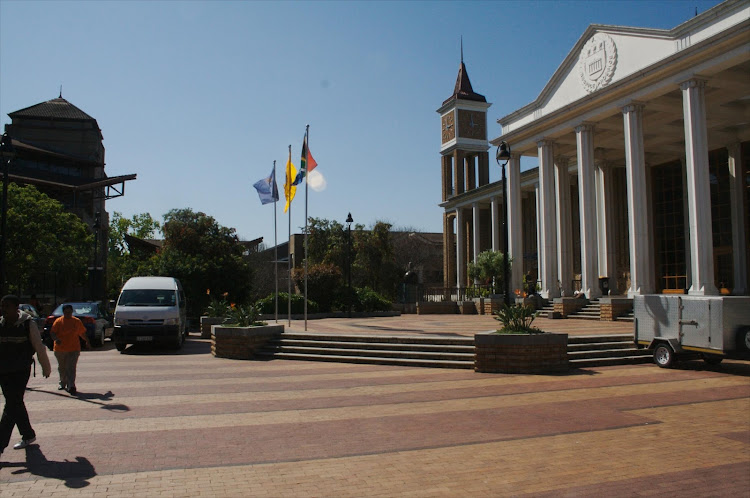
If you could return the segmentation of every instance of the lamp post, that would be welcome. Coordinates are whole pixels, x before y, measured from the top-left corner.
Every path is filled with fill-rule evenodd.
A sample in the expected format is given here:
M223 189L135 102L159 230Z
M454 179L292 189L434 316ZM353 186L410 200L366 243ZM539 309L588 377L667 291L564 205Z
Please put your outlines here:
M348 310L348 317L351 318L352 281L351 276L351 223L353 223L353 219L349 211L346 221L347 225L347 260L348 288L347 298Z
M503 282L504 302L506 306L510 306L509 277L508 241L509 237L507 220L508 218L508 212L507 205L508 201L507 192L506 167L511 157L511 150L509 145L504 140L497 146L496 157L496 161L501 167L501 175L503 194L503 234L504 232L503 247L504 256L503 263Z
M8 186L8 178L10 162L13 155L13 149L11 137L6 133L4 133L0 142L0 160L2 163L2 179L3 183L2 198L2 208L0 224L0 230L2 234L0 241L0 294L4 295L6 290L6 253L7 231L7 208Z

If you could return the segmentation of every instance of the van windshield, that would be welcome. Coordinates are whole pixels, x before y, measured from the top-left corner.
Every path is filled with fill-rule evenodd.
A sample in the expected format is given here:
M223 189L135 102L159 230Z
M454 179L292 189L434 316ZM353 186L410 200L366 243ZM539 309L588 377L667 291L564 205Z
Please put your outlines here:
M118 301L118 306L176 306L176 290L166 290L146 289L144 290L123 290Z

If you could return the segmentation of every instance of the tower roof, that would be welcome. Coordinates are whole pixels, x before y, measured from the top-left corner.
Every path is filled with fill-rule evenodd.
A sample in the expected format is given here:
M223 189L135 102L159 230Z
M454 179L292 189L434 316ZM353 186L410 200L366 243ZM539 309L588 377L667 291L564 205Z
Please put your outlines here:
M444 105L454 100L466 100L482 102L487 102L485 97L473 91L464 62L462 59L460 66L453 94L450 98L446 99L443 103Z
M8 114L12 119L16 117L71 120L96 121L96 120L77 107L61 97L54 99L25 108Z

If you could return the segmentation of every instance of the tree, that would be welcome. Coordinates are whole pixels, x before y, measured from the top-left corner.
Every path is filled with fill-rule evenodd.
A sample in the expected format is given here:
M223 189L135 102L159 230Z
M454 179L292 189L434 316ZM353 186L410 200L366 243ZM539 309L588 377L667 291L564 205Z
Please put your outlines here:
M494 292L499 293L503 288L503 267L505 259L505 255L498 251L488 250L480 253L477 258L477 262L469 262L468 274L471 279L476 279L487 285L494 283ZM508 266L510 271L512 260L509 260Z
M186 208L170 210L164 217L163 231L164 235L164 245L157 257L151 260L153 274L174 276L180 280L188 297L188 312L194 316L198 315L205 309L210 299L207 290L214 296L226 293L230 302L244 305L250 298L252 273L249 263L243 258L244 248L235 233L235 229L220 226L212 216Z
M22 285L36 275L46 272L56 272L59 286L73 286L85 283L88 263L93 253L93 245L94 237L85 223L73 213L67 212L61 203L40 192L33 186L22 186L11 183L8 187L7 233L5 266L7 279L10 284Z
M395 298L397 286L403 273L396 265L390 236L391 224L379 221L368 231L358 230L355 237L356 256L354 260L353 275L356 287L368 287L390 298Z
M109 227L107 277L107 292L109 296L116 297L122 285L129 277L138 275L144 272L139 268L147 266L152 254L143 254L129 249L124 236L129 235L144 239L154 239L161 233L161 226L159 222L153 219L149 213L136 214L129 218L123 218L120 212L114 212Z

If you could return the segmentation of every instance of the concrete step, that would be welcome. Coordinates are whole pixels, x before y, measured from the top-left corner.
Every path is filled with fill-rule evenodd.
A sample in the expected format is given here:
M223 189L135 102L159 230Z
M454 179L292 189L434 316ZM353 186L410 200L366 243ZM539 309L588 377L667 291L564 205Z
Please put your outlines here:
M448 353L436 351L394 350L388 350L380 349L376 350L353 348L335 348L322 343L317 347L307 346L303 347L295 346L289 346L285 344L263 348L263 352L267 352L276 355L280 353L289 353L309 355L357 356L365 357L374 356L385 358L405 358L419 360L460 361L468 361L473 362L474 358L474 351L462 353Z
M401 351L417 351L443 353L469 353L473 354L474 350L473 340L471 344L459 344L411 343L373 342L360 342L328 340L307 340L285 339L272 344L279 346L304 348L307 347L323 347L335 349L347 349L355 346L360 350L378 350Z
M266 357L277 359L284 359L306 361L322 361L348 363L357 363L422 367L443 368L468 369L473 369L474 365L473 356L471 361L426 360L403 358L389 358L377 356L346 356L323 354L310 355L306 354L290 353L277 353Z
M615 350L625 350L634 348L634 344L632 340L625 342L612 342L590 343L580 343L578 344L569 342L568 347L568 352L570 353L584 351Z
M569 364L571 368L580 368L606 366L640 364L650 363L653 362L653 358L652 353L650 353L637 356L598 358L587 358L569 359ZM649 350L640 350L643 352Z
M609 358L628 358L642 356L644 355L644 350L633 347L629 349L604 349L596 350L574 351L568 351L568 356L569 360L578 359Z

